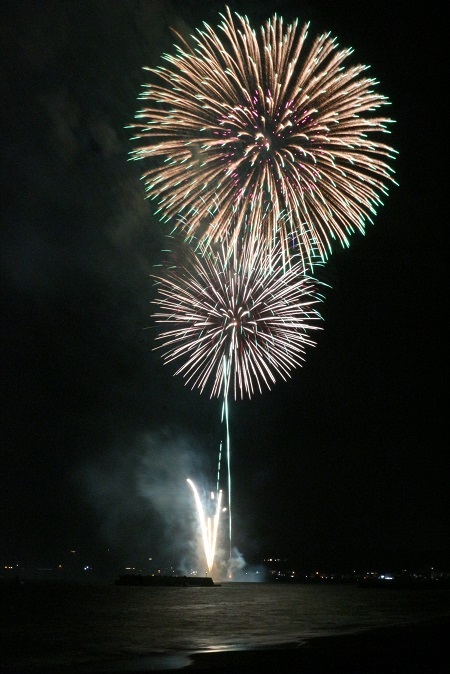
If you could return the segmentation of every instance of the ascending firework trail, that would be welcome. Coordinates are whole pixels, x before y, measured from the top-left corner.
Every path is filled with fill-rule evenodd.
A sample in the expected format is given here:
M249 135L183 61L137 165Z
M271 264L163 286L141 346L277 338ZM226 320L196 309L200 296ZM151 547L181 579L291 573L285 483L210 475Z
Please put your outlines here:
M231 563L232 555L232 522L231 499L231 472L230 441L228 417L228 393L230 377L229 379L230 371L225 355L224 357L224 370L225 374L224 387L224 397L222 411L222 423L225 422L226 438L227 460L228 482L228 506L229 528L229 558ZM220 467L220 459L222 446L222 442L219 453L218 480L219 485Z

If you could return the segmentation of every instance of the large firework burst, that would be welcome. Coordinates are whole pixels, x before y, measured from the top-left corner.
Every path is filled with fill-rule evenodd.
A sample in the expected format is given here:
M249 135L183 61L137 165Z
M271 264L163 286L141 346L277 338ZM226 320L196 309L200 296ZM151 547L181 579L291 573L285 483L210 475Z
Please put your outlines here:
M248 18L231 14L228 7L217 32L207 24L193 36L194 47L182 40L175 53L163 56L170 65L147 69L161 83L145 85L140 98L148 106L137 113L133 129L141 144L130 154L133 159L155 159L143 176L149 197L158 201L157 211L167 221L180 214L187 217L176 222L174 229L181 226L188 236L200 236L203 241L227 240L229 223L234 222L232 236L247 235L265 239L270 246L281 241L284 262L295 250L309 263L317 252L323 261L327 258L336 240L346 247L354 230L364 231L393 180L393 169L388 163L396 153L389 145L379 142L382 133L387 133L391 119L372 113L389 103L386 97L375 91L376 81L363 75L368 66L360 65L345 67L343 62L353 53L351 48L341 49L329 33L317 36L310 47L306 47L308 23L300 29L297 21L287 26L276 15L256 32L251 28ZM204 218L213 199L221 204L204 232Z
M234 398L254 395L255 390L262 392L263 385L270 389L277 376L286 379L294 368L302 365L306 347L316 344L307 334L318 329L321 316L314 306L323 299L318 290L319 283L303 273L303 264L300 258L296 257L286 271L281 264L281 247L279 243L269 250L260 242L254 246L248 242L193 248L185 245L174 254L162 273L153 275L157 282L157 295L154 302L160 309L152 315L162 327L157 338L161 343L156 347L164 350L163 358L166 363L179 359L184 362L174 374L181 374L192 387L203 391L208 384L211 388L211 397L233 390Z

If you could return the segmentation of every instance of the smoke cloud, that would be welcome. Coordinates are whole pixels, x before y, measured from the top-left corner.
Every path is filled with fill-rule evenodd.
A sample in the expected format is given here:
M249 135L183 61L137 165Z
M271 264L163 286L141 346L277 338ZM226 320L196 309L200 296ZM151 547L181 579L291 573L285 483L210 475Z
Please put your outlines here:
M108 450L106 454L84 466L80 473L89 503L97 516L100 534L107 545L130 557L130 567L135 569L135 560L153 561L147 568L164 566L178 573L186 574L205 566L198 543L198 522L194 500L187 481L188 476L199 486L200 497L204 498L208 490L217 488L211 477L216 478L208 465L207 454L195 438L186 433L176 432L167 429L141 434L127 447L123 442Z

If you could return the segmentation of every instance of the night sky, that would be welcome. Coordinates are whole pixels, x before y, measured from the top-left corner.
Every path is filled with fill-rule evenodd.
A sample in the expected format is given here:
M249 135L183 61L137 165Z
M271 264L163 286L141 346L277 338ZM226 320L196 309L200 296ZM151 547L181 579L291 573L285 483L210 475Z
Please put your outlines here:
M85 563L102 570L109 562L132 566L150 558L183 570L190 561L195 512L186 477L209 489L215 489L219 443L222 436L221 401L189 389L154 349L155 328L151 316L155 289L149 274L160 259L165 229L144 197L143 162L127 161L133 146L129 125L140 105L136 99L148 75L141 68L158 64L174 42L170 27L188 35L204 21L216 26L225 4L154 0L19 1L3 2L0 11L2 140L1 147L1 380L0 563L30 567L65 563L73 549ZM238 0L229 7L249 16L255 28L277 11L288 20L311 21L310 36L328 30L355 51L348 63L366 63L392 105L383 111L396 120L389 141L400 153L395 163L397 181L365 235L354 234L349 249L336 249L321 273L331 286L321 307L325 327L291 379L248 401L230 402L233 546L243 561L256 564L266 556L286 558L298 567L448 564L449 505L444 338L444 229L447 225L447 172L442 159L443 103L439 93L444 72L435 27L441 20L434 5L416 8L405 3L353 1L257 2Z

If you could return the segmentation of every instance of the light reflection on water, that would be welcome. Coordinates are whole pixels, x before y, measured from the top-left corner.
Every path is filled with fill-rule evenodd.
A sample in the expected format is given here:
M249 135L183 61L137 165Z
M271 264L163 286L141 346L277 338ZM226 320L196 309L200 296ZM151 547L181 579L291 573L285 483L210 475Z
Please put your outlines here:
M53 585L49 584L18 588L0 619L0 661L2 666L35 664L52 666L59 663L79 665L114 661L118 669L126 664L128 669L152 656L169 654L182 664L172 664L173 668L185 666L188 652L258 647L282 644L299 644L312 637L346 634L380 626L397 625L450 615L450 595L449 591L360 589L352 585L321 586L242 583L225 582L219 587L150 587Z

